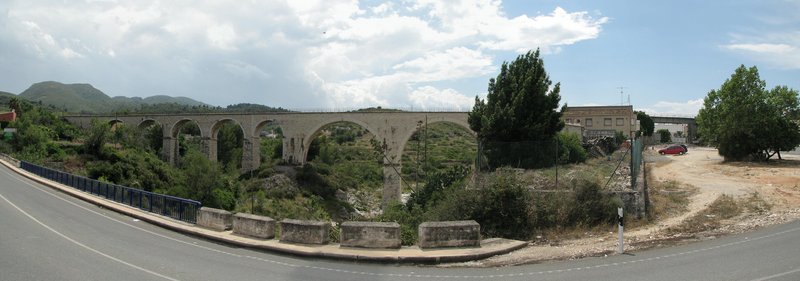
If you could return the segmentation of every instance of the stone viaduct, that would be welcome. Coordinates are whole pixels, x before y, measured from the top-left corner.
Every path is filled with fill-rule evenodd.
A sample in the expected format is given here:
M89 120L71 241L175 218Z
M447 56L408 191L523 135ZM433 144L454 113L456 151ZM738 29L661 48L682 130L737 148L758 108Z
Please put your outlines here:
M70 122L82 128L90 128L92 119L96 119L113 124L118 123L131 124L142 127L158 124L162 126L163 136L163 157L174 165L178 160L178 135L181 127L188 122L195 122L200 128L204 153L213 161L217 161L217 133L223 124L233 122L241 127L244 136L242 168L246 172L260 167L260 132L269 124L278 125L283 131L283 160L289 164L301 165L306 163L309 145L326 125L338 122L349 122L357 124L374 135L378 141L382 142L385 153L383 170L384 176L383 202L384 206L391 201L399 200L401 194L400 161L404 147L413 134L425 123L450 122L461 126L470 132L466 112L341 112L339 113L208 113L186 114L140 114L118 115L81 115L63 116Z
M662 117L656 116L651 117L654 123L682 124L688 124L688 130L687 137L688 143L693 143L693 142L697 136L698 126L697 122L696 122L695 118L689 117L678 117L660 116Z

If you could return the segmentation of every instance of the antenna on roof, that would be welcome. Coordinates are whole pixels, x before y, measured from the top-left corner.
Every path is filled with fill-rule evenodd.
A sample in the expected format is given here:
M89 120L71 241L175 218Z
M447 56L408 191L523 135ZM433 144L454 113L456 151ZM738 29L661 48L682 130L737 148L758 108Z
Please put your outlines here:
M624 105L624 101L623 97L624 97L623 93L623 89L626 87L623 86L619 86L621 87L617 87L620 91L620 105Z

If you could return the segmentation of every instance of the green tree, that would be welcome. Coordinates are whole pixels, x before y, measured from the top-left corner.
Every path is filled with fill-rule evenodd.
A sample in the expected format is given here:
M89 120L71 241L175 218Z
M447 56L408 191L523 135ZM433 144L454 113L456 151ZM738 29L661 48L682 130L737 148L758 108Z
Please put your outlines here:
M110 124L100 121L94 118L91 123L91 127L89 135L86 140L84 144L84 148L87 153L98 157L102 157L103 148L106 142L112 137L111 128Z
M241 168L241 162L243 150L243 141L244 139L241 127L234 123L229 122L224 124L223 124L218 133L217 138L217 150L219 162L228 170L233 170Z
M663 143L668 143L672 142L671 135L670 131L666 129L660 129L655 132L660 136L660 142Z
M798 103L798 91L784 86L780 86L768 91L766 87L766 82L760 79L756 66L748 68L742 65L717 89L710 91L704 100L704 106L700 111L697 117L699 132L707 142L718 147L720 155L729 161L754 160L767 160L776 154L780 157L779 151L794 149L800 142L800 129L797 118L800 107Z
M195 149L188 149L181 163L181 167L187 180L186 183L186 188L179 196L200 201L205 206L232 210L235 206L235 192L230 188L231 186L227 181L227 177L223 172L219 164L210 160L201 152Z
M531 148L531 146L503 145L499 143L536 141L547 145L540 145L554 149L553 141L555 136L564 126L561 117L566 105L559 110L560 94L560 83L552 84L544 68L544 64L538 49L519 56L511 63L504 62L498 75L489 81L487 101L477 98L473 108L468 117L470 128L478 134L478 138L487 152L487 156L491 166L495 167L513 164L527 168L541 167L554 164L554 153L544 153ZM523 162L518 162L517 159L527 159Z
M636 134L639 135L648 136L648 137L653 135L654 131L654 122L650 116L644 112L642 111L636 111L637 118L640 122L640 131Z

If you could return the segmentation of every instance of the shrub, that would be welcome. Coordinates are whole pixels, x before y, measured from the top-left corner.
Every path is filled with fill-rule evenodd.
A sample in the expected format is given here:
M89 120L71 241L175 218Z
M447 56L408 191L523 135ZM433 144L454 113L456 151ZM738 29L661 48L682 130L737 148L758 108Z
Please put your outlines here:
M502 173L494 177L491 185L483 188L473 189L468 189L452 187L445 190L444 200L432 209L426 216L434 220L462 220L471 219L477 221L481 226L482 233L488 237L503 237L515 239L527 239L530 235L530 230L533 226L530 219L530 205L531 199L530 194L520 183L514 174Z
M560 145L560 150L558 162L560 164L568 164L581 163L586 161L588 155L587 151L583 147L581 141L578 135L574 133L561 132L557 135L558 141Z
M621 201L615 196L606 193L602 193L600 185L595 182L579 181L575 189L574 198L574 204L572 204L570 215L570 225L591 226L614 221L617 215L617 208L622 206Z

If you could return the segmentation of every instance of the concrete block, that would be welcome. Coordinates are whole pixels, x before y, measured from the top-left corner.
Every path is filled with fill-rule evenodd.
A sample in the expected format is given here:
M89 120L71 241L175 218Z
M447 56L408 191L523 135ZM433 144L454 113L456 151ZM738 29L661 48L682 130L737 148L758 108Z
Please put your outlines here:
M225 210L218 209L205 207L200 207L202 208L198 211L197 220L197 225L207 228L220 231L228 230L232 228L232 219L233 221L232 213Z
M400 225L395 222L360 222L348 221L341 224L340 242L340 246L345 247L380 248L400 248L401 244L400 229Z
M238 213L233 216L233 233L265 239L273 239L275 234L276 221L269 217L243 213Z
M468 220L466 221L450 221L424 222L418 226L418 244L420 248L459 247L473 247L480 246L481 237L480 232L480 226L475 220Z
M330 224L329 222L317 221L312 221L289 219L285 219L280 222L281 232L280 242L308 244L326 244L329 242Z

